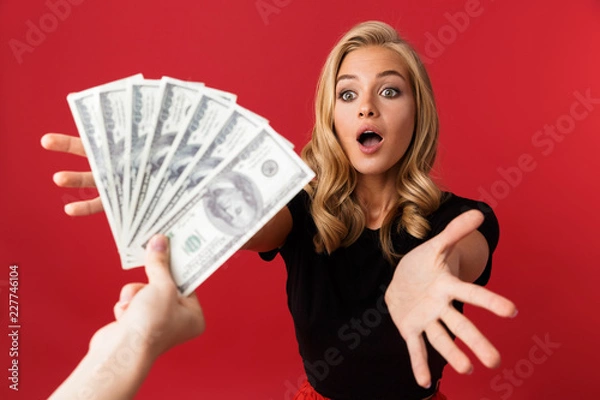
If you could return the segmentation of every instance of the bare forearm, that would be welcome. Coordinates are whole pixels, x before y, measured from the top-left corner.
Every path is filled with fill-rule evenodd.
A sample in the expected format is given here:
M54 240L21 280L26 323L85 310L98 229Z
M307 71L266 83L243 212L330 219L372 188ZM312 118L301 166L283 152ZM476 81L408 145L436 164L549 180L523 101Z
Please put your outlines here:
M130 335L119 339L108 348L91 347L89 351L69 377L53 394L49 399L92 399L96 400L123 399L132 399L147 375L155 359Z
M285 207L280 211L258 232L241 248L245 250L258 251L269 251L281 246L284 242L292 227L292 217L287 207Z

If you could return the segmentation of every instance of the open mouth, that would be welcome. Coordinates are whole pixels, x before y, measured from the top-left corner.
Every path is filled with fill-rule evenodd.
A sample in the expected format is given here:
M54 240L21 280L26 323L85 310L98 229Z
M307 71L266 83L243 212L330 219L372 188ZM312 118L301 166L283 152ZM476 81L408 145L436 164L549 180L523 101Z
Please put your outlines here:
M382 137L378 134L372 131L366 131L359 135L358 140L358 141L362 146L367 147L371 147L375 146L381 142L382 141Z

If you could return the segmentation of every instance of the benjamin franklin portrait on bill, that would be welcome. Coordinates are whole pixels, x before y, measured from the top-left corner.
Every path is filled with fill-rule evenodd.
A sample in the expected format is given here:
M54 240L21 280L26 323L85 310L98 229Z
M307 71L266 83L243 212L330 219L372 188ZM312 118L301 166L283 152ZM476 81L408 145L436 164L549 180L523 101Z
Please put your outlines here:
M255 184L245 176L238 173L230 172L214 178L216 179L207 186L204 198L204 208L207 215L212 224L223 232L234 236L241 235L258 222L260 210L262 209L262 199L259 191Z

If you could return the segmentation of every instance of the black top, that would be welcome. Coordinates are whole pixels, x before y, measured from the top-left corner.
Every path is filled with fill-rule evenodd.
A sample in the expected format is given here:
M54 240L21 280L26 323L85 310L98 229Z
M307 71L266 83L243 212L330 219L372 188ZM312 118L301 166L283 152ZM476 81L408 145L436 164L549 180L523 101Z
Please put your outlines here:
M414 379L406 345L389 315L383 296L392 278L395 267L386 261L380 248L378 230L365 229L357 241L347 248L340 248L329 255L316 253L312 242L316 227L310 213L310 197L303 190L288 204L293 220L292 230L281 248L261 255L264 260L272 260L278 252L283 256L288 274L287 284L288 306L293 319L300 352L309 382L323 396L337 400L422 399L434 393L436 381L440 379L446 362L427 342L428 361L433 383L429 390L421 388ZM428 217L431 227L429 236L421 241L402 230L400 234L393 233L393 242L397 252L404 254L442 231L453 218L470 209L477 208L485 214L485 221L478 229L488 241L490 254L485 270L475 283L484 286L489 280L491 269L491 255L497 245L499 233L498 222L491 208L483 203L445 193L444 201L437 211ZM462 303L454 304L462 313Z

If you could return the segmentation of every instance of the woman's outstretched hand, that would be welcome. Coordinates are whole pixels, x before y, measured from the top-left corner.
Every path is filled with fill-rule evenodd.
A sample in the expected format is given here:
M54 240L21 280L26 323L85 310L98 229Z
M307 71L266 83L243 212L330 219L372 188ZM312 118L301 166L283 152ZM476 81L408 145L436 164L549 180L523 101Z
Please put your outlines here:
M42 147L49 150L86 157L84 149L80 138L78 137L61 134L49 133L43 136L41 140ZM54 174L53 179L56 185L60 187L73 188L92 188L96 187L91 171L82 172L66 171L60 171ZM99 196L92 199L74 202L65 205L64 209L65 213L71 216L85 216L97 213L103 211L103 207Z
M483 220L483 216L479 211L471 210L457 217L438 235L410 251L400 261L385 295L385 299L393 320L407 344L414 376L419 386L428 387L432 384L428 366L426 346L422 335L424 332L431 344L448 362L458 373L471 373L472 364L469 358L460 350L446 330L443 324L469 347L485 366L493 368L499 365L501 355L472 322L453 307L452 301L456 300L484 308L502 317L511 317L516 315L516 307L511 301L484 288L474 284L461 281L458 277L460 258L460 241L475 232Z

